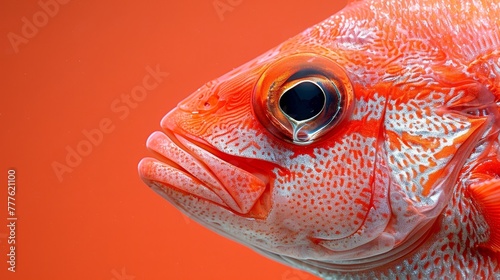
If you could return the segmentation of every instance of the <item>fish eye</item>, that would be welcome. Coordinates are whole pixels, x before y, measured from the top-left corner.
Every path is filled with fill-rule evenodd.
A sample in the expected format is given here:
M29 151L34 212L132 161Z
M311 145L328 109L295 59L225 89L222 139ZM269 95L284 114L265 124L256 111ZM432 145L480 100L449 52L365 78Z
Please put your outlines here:
M307 81L301 81L283 93L280 98L279 106L283 113L292 120L296 121L303 121L312 118L318 114L324 109L325 103L325 94L322 88L314 82L305 80Z
M353 91L352 86L344 70L335 62L327 57L310 53L300 53L283 58L271 64L260 77L254 89L252 106L254 113L264 127L275 136L298 145L306 145L314 142L332 130L344 117L349 108L353 98Z

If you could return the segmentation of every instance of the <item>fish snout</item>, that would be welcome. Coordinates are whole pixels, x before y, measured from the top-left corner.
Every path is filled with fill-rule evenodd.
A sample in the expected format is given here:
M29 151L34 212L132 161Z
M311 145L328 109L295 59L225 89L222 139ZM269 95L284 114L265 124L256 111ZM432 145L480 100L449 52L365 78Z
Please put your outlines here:
M240 162L245 168L244 160L238 157L222 153L199 140L190 139L167 129L165 133L156 131L147 139L147 147L156 154L156 158L144 158L139 164L139 174L146 184L165 197L164 188L180 191L229 209L239 214L264 215L262 206L266 204L262 201L264 192L269 189L269 178L261 172L250 172L238 166ZM252 213L252 209L258 203L259 213Z

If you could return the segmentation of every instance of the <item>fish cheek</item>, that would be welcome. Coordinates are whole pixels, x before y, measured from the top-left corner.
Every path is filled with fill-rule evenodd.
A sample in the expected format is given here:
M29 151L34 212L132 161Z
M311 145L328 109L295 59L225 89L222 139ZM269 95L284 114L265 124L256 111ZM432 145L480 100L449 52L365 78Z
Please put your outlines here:
M371 181L373 177L375 154L374 150L364 154L376 142L376 138L367 138L358 133L353 133L344 136L328 146L312 149L311 154L303 153L292 158L285 164L290 172L290 176L277 176L274 187L275 211L283 218L279 221L289 230L302 233L313 239L337 239L344 238L354 233L362 226L371 206Z

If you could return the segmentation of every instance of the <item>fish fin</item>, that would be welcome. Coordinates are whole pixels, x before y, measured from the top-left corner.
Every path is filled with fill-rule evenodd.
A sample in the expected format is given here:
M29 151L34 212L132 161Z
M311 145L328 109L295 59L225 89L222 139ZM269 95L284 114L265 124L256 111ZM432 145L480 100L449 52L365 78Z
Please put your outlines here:
M480 245L489 248L496 252L500 252L500 179L496 178L494 179L486 180L482 182L470 184L469 189L474 200L482 213L485 220L489 227L490 233L489 240Z

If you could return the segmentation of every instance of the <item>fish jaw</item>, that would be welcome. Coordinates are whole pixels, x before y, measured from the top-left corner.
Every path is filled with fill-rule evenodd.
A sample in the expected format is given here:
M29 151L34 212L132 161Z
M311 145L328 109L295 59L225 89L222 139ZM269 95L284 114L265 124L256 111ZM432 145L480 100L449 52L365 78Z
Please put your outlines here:
M269 188L269 176L264 172L253 169L254 173L249 172L237 166L241 161L238 157L223 155L225 159L221 159L221 153L212 148L211 152L206 150L208 144L189 139L166 129L166 133L160 132L155 132L148 138L147 147L159 156L155 158L145 158L139 164L139 174L148 185L161 186L169 188L173 188L209 201L222 207L228 208L236 213L260 216L267 215L261 206L258 213L249 213L262 196L265 190ZM163 188L155 188L157 192ZM260 207L263 203L258 203Z

